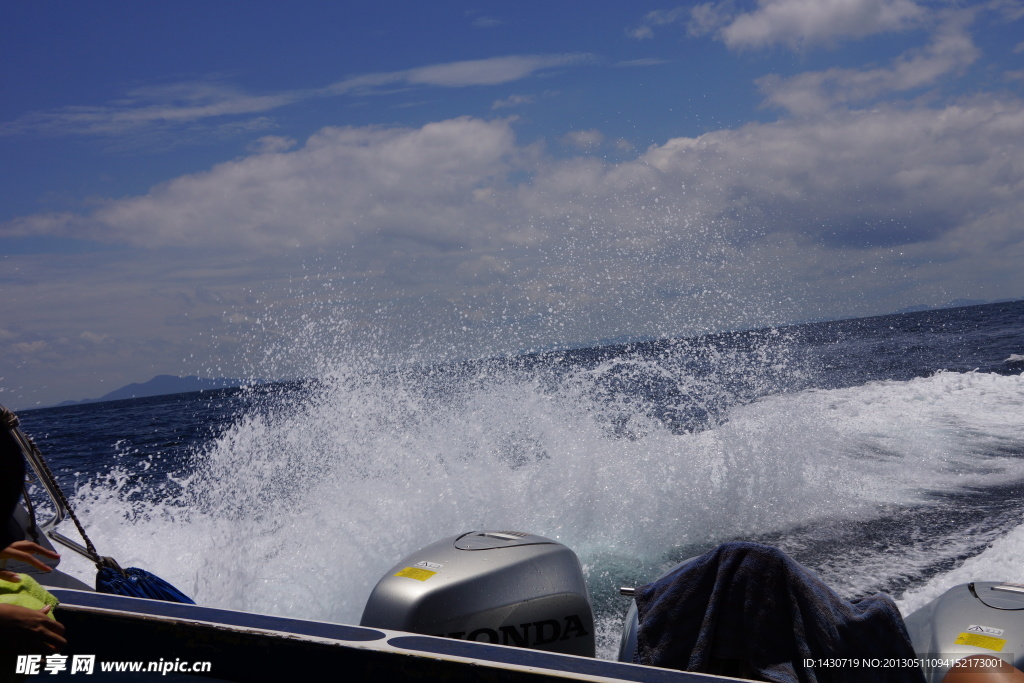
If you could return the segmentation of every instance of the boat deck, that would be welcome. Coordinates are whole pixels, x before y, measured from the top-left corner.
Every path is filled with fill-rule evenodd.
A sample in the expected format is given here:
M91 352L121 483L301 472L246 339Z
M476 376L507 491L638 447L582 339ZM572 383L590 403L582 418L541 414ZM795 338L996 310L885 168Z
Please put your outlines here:
M93 676L109 671L101 680L131 681L150 680L178 681L264 681L278 683L312 674L319 678L334 671L344 681L483 681L504 682L569 681L675 683L709 683L733 679L525 649L355 626L255 614L229 610L64 589L52 589L60 601L59 617L68 629L67 668L53 676L40 668L39 674L49 680L80 680L84 672L71 673L75 655L94 655ZM123 670L114 674L109 667L120 662ZM190 671L198 663L209 663L199 668L209 671ZM141 671L133 674L129 669L137 664Z

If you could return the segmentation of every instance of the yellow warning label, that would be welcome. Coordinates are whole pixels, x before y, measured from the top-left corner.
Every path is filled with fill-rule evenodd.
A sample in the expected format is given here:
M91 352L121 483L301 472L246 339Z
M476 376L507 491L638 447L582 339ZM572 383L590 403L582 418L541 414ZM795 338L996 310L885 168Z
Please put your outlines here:
M960 645L965 645L983 648L999 652L1006 644L1007 640L989 636L972 633L961 632L954 643Z
M425 581L435 575L437 572L415 567L407 567L402 570L393 576L410 578L421 581Z

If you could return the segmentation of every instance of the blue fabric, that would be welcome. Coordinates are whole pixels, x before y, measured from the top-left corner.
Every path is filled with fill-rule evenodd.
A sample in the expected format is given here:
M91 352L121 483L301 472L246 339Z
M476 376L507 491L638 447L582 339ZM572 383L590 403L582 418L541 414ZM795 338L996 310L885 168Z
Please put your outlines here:
M98 570L96 581L96 590L102 593L144 598L190 604L195 602L166 581L144 570L134 567L125 568L123 575L115 569L110 567L103 567Z
M748 676L778 683L820 683L831 681L924 683L924 675L918 667L896 668L853 666L835 667L807 666L805 659L856 658L858 664L873 658L915 659L916 655L900 613L891 598L883 594L846 602L812 573L776 548L742 542L724 544L654 582L638 589L636 596L639 622L635 663L698 672Z

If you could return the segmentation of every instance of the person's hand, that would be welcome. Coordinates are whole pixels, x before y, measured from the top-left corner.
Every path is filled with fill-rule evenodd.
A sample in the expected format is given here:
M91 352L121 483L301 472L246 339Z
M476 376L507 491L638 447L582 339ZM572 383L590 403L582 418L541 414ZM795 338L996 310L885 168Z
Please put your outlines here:
M6 560L11 559L28 564L48 573L53 569L34 556L39 555L53 559L60 559L59 554L30 541L23 540L12 543L0 552L0 559ZM0 578L10 581L17 582L21 579L15 573L7 571L0 571Z
M64 636L65 626L47 617L52 608L48 605L41 609L35 610L15 605L0 603L0 651L22 654L51 654L57 652L67 644Z

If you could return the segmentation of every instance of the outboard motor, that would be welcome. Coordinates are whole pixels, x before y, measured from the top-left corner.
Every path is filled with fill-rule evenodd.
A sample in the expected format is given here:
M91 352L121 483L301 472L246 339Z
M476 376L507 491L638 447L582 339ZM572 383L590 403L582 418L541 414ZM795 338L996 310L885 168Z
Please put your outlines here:
M639 624L638 608L635 599L631 599L624 621L621 635L617 660L621 662L632 663L637 647ZM659 580L681 568L696 558L692 557L677 564L662 574ZM621 595L628 597L634 596L636 589L632 587L624 587L619 589Z
M360 625L593 657L595 646L593 614L581 566L574 552L560 543L541 536L515 531L474 531L435 542L402 559L377 583L366 605Z
M949 671L953 662L971 655L998 657L1024 671L1024 585L1014 583L974 582L956 586L907 617L905 622L916 652L924 662L926 679L931 683L938 683Z

